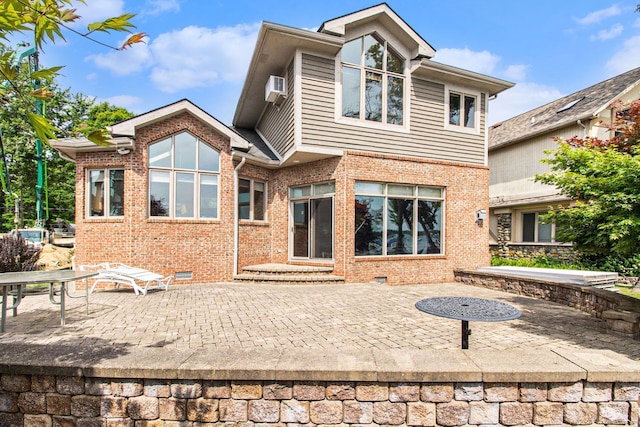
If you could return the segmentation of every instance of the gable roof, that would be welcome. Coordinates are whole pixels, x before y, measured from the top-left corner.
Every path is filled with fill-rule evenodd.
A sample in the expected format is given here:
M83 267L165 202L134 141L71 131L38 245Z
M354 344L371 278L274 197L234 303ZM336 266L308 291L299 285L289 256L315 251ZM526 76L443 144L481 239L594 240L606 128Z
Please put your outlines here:
M85 138L64 138L50 141L52 146L66 158L73 162L79 152L117 151L122 154L127 154L135 148L136 129L187 112L201 120L222 135L228 137L230 141L231 148L250 154L257 159L268 161L276 158L266 145L246 138L242 133L225 125L187 99L183 99L173 103L136 116L113 125L107 128L112 138L110 145L104 146L97 145Z
M376 20L393 32L405 46L412 48L413 58L431 58L435 53L435 49L427 42L410 26L391 9L387 3L382 3L377 5L344 15L340 17L324 22L318 30L318 32L331 34L344 37L347 31L348 27L361 25Z
M640 67L632 70L571 94L492 126L489 129L489 151L513 143L575 123L579 120L583 120L595 118L615 100L627 91L640 84Z

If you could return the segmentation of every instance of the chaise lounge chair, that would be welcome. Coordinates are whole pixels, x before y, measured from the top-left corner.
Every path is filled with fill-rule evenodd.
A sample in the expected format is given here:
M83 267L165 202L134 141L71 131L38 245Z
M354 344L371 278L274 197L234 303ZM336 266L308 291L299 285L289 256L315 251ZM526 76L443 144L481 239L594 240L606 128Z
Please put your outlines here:
M84 271L91 270L100 273L95 277L89 293L93 293L98 283L114 283L117 290L121 284L127 285L132 287L136 295L146 295L147 291L153 289L160 289L167 290L174 276L169 276L163 277L162 275L140 268L133 267L119 263L103 263L94 265L80 265L79 269Z

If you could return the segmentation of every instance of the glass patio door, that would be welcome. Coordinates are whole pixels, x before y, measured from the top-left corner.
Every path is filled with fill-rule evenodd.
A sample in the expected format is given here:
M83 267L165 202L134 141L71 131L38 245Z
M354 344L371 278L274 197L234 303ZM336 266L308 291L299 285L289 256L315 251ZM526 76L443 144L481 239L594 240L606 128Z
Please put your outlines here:
M333 195L334 188L332 183L327 184L317 184L308 186L291 188L291 197L299 200L292 200L290 204L291 214L291 257L296 258L319 259L333 259L334 228Z

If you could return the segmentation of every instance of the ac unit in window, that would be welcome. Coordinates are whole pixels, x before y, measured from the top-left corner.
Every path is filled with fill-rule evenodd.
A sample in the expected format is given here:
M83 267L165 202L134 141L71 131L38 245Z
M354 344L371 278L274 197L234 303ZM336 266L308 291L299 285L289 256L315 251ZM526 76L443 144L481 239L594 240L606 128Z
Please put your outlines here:
M281 97L287 97L286 80L284 77L276 76L271 75L269 78L265 87L265 101L274 103Z

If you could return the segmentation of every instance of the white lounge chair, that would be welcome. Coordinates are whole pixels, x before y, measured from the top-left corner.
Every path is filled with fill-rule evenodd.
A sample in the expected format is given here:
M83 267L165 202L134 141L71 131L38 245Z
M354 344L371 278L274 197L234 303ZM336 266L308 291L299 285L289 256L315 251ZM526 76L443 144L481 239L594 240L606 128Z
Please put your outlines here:
M95 277L89 293L93 293L98 283L114 283L117 289L122 284L130 286L133 288L136 295L146 295L147 291L153 289L160 289L167 290L174 276L168 276L164 277L161 275L144 269L133 267L119 263L102 263L94 265L81 265L79 270L89 270L98 271L99 274Z

